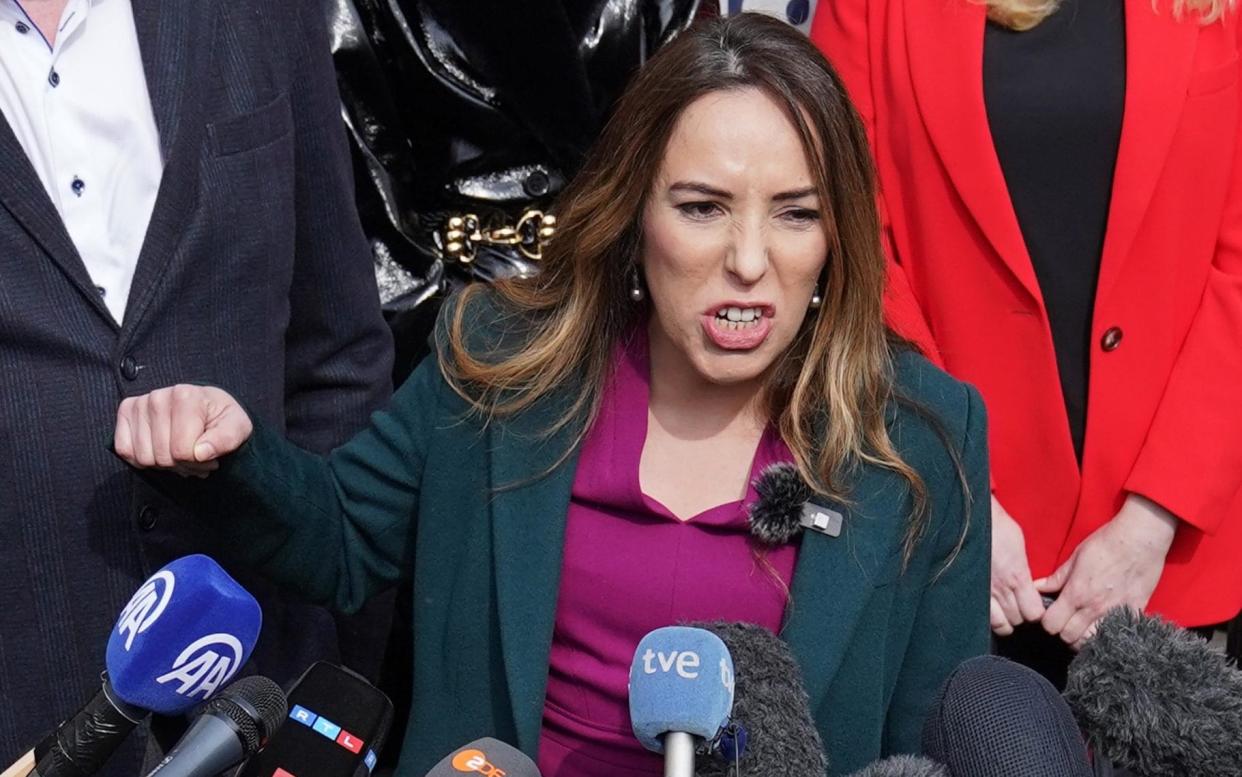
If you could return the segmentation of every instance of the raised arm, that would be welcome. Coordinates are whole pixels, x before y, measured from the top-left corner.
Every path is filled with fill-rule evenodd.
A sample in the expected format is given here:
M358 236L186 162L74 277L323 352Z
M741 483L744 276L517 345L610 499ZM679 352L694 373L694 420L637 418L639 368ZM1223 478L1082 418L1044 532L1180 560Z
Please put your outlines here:
M409 573L421 478L432 429L441 413L442 380L434 357L425 360L395 396L389 408L374 415L368 428L324 458L301 449L252 419L226 391L212 387L179 385L125 400L119 408L114 444L117 454L138 469L174 471L188 478L169 492L189 505L202 520L211 521L228 540L234 557L314 601L352 612L376 592Z

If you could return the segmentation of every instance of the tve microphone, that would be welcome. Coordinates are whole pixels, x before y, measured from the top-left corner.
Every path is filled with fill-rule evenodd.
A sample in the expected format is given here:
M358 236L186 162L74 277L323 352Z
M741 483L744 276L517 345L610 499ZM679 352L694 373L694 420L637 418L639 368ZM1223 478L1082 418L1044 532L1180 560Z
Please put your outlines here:
M239 679L200 707L197 717L179 741L147 777L212 777L238 764L258 751L284 720L288 708L283 691L272 681L260 675Z
M103 687L99 693L32 751L36 764L33 774L42 777L86 777L99 770L138 722L151 711L169 715L181 715L226 683L247 659L257 639L261 623L261 611L255 599L211 559L200 554L177 559L156 572L136 592L121 613L108 641Z
M1159 618L1119 607L1105 615L1070 666L1064 695L1095 752L1142 777L1201 777L1242 774L1242 672L1204 639Z
M665 755L665 777L693 777L696 750L701 742L714 739L727 724L734 697L734 666L728 650L718 636L702 629L685 627L665 627L650 632L639 643L631 668L629 680L629 702L632 727L636 737L647 749Z
M1085 745L1068 706L1049 681L1031 669L998 656L980 656L966 660L947 678L932 706L923 728L923 754L945 765L950 777L1093 777Z
M493 738L481 738L449 754L427 773L426 777L460 777L464 775L476 774L484 777L542 777L535 764L525 755L514 747Z
M310 667L295 684L288 695L289 709L288 718L262 751L250 758L238 773L237 777L351 777L362 767L365 775L372 770L392 720L392 705L387 696L353 671L325 662L318 662Z
M754 624L721 622L687 624L715 633L723 642L734 664L735 690L730 722L709 753L698 755L697 777L823 777L828 765L822 742L811 712L809 699L802 683L800 668L786 643L769 630Z

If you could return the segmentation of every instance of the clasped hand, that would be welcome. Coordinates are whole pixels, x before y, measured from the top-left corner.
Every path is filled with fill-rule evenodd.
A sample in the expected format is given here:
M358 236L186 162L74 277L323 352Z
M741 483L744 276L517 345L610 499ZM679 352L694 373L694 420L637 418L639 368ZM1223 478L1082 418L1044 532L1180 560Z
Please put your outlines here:
M1128 606L1141 611L1145 608L1159 580L1176 530L1176 518L1162 507L1139 495L1130 494L1115 517L1087 537L1051 576L1032 581L1021 529L993 496L993 551L991 625L995 633L1003 636L1011 633L1019 623L1038 620L1049 634L1059 635L1065 643L1077 649L1092 635L1099 619L1115 606ZM1046 609L1041 598L1043 594L1058 596Z
M114 441L115 452L130 465L139 468L156 468L174 471L184 476L205 477L218 468L220 458L237 450L250 436L253 430L252 421L238 402L226 392L215 387L188 385L179 385L157 390L145 395L125 399L118 409Z

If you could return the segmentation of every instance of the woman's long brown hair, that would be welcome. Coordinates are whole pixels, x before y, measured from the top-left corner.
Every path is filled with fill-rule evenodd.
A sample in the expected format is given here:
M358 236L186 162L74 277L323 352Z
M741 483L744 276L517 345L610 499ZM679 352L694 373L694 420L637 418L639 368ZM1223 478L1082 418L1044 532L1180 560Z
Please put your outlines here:
M578 443L595 417L616 344L648 311L629 299L627 273L635 263L641 242L642 214L674 125L688 104L714 91L760 89L780 104L799 133L819 197L829 247L819 312L808 314L792 344L771 368L764 392L766 409L806 481L831 498L847 500L851 472L864 461L899 473L909 484L914 501L905 543L906 558L925 529L927 495L924 481L896 452L885 426L885 409L893 398L893 354L881 310L885 278L873 168L864 129L834 69L804 36L783 23L754 13L699 22L657 53L633 79L581 171L559 199L557 231L537 276L496 283L494 301L519 335L517 345L481 353L469 332L471 298L490 293L477 286L464 292L449 321L447 348L442 348L442 369L453 388L487 419L518 413L553 392L569 386L570 404L555 429L574 424Z

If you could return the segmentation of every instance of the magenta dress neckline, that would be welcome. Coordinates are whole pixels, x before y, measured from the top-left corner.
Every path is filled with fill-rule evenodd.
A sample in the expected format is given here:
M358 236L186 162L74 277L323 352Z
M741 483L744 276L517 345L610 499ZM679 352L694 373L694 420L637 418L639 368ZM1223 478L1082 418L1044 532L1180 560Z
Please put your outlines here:
M538 764L544 777L660 776L662 759L642 749L629 727L627 686L629 666L639 639L654 628L693 621L720 620L753 622L779 633L798 551L793 544L759 552L748 534L747 508L757 497L752 480L768 465L792 459L790 452L771 427L764 431L753 457L745 497L710 508L684 521L641 490L639 466L647 432L650 370L646 332L640 328L614 356L614 371L603 392L599 416L584 440L571 492Z

